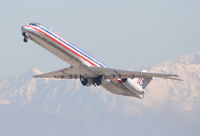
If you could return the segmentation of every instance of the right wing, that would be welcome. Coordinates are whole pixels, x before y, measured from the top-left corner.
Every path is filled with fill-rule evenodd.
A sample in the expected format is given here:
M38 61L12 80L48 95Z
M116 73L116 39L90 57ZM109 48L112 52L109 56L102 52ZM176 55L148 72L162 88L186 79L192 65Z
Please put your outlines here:
M107 68L99 67L89 67L91 71L92 71L99 74L99 75L103 75L104 77L104 79L112 79L121 78L119 79L128 78L132 78L130 79L137 78L154 78L152 77L160 78L176 80L178 80L183 81L177 77L179 77L179 76L175 74L163 74L159 73L143 72L133 71L123 70Z

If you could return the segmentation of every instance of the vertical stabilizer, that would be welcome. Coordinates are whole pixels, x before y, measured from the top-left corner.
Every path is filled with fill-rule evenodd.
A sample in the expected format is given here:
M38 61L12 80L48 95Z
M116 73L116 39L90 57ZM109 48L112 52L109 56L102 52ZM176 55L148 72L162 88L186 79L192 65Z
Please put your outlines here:
M149 78L138 78L137 83L139 85L144 89L145 89L152 79L152 77L147 77ZM149 72L146 70L142 70L142 72Z

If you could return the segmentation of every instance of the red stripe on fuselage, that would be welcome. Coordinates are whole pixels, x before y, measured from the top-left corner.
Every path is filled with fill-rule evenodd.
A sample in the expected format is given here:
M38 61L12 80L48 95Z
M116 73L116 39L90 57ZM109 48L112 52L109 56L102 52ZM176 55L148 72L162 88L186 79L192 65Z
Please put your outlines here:
M76 55L83 59L89 63L93 66L97 66L97 65L86 58L82 56L68 47L66 46L55 38L54 38L45 32L41 31L40 29L27 25L24 26L27 27L28 27L32 28L37 31L43 34L52 40L60 45L66 49L70 51ZM121 83L121 80L117 78L113 80L116 80L114 81Z
M63 47L73 53L81 58L89 63L93 66L97 66L97 65L88 59L79 54L65 45L59 41L55 38L54 38L45 32L44 32L37 28L31 26L25 25L26 27L30 27L39 32L43 34L49 38Z

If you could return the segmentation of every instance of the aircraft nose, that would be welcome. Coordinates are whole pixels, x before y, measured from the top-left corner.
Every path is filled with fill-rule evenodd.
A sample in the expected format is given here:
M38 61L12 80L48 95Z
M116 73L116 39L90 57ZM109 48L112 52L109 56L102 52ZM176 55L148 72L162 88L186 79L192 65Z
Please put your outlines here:
M26 42L28 41L28 37L27 33L28 31L28 27L25 25L21 27L22 35L24 37L23 41Z
M27 32L27 28L26 25L23 25L21 28L22 33L23 32Z

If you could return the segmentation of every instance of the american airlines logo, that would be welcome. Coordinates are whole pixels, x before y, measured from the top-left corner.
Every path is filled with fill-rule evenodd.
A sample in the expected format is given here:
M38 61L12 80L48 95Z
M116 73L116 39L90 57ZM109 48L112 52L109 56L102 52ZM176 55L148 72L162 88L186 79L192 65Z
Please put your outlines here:
M142 78L138 78L137 84L141 86L142 87L143 87L143 83L144 79Z

